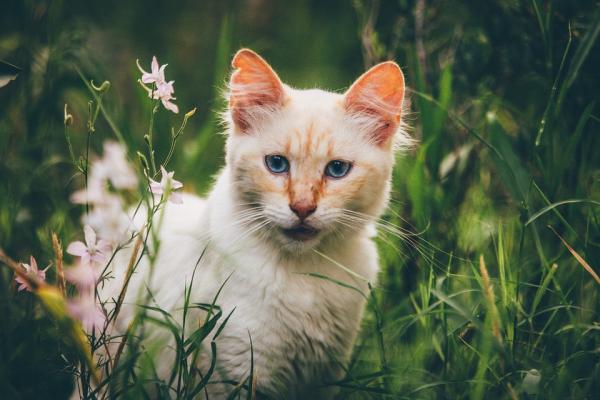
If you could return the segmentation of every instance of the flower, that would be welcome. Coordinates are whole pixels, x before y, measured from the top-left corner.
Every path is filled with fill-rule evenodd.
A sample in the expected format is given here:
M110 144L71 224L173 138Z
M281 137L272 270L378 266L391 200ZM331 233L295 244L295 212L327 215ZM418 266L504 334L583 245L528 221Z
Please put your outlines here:
M98 180L108 179L116 189L134 189L137 185L137 178L126 157L126 149L120 144L113 141L106 141L103 146L104 150L103 158L93 163L93 173Z
M159 67L159 65L156 56L153 56L151 64L151 73L144 71L139 64L139 62L137 59L136 61L138 68L143 74L141 80L142 82L147 84L156 83L160 83L165 82L164 70L168 64L163 65Z
M177 105L169 101L177 99L171 95L174 94L174 89L173 87L174 81L169 82L165 82L157 85L157 89L152 93L152 98L156 99L160 99L165 109L172 111L174 113L178 113L179 110Z
M88 178L87 188L74 192L71 196L71 202L79 204L105 204L109 202L110 193L107 186L107 181L110 181L115 189L133 189L137 186L138 180L126 157L126 149L120 144L113 141L108 141L104 143L104 153L102 158L96 160L91 163L89 179Z
M93 161L90 167L90 174L88 179L87 188L74 192L71 196L71 201L75 203L92 205L91 211L82 217L82 223L91 226L99 238L104 239L96 244L96 250L103 250L99 253L95 253L97 257L94 261L100 262L97 255L110 250L108 244L120 244L127 239L130 229L131 222L124 210L122 201L118 194L111 190L108 181L112 183L113 189L132 189L137 187L138 179L126 157L126 149L120 144L113 141L106 141L104 145L104 153L102 157ZM84 249L89 247L90 243L86 244L79 242L71 249L76 252L72 255L82 256ZM89 259L83 262L88 263Z
M106 261L108 257L108 254L111 250L111 245L106 241L102 239L97 241L96 233L95 232L90 225L85 225L84 229L85 243L80 241L72 242L67 248L67 253L72 255L81 257L82 264L92 264L92 262L102 263Z
M106 317L102 309L96 303L93 296L93 292L89 294L80 295L73 301L71 301L67 304L68 310L72 317L81 321L83 328L88 332L94 329L101 329L106 321Z
M156 195L162 195L167 194L169 197L169 201L175 204L179 204L184 203L180 193L176 193L173 191L183 187L182 183L178 181L173 179L174 171L168 173L165 168L161 165L161 179L160 183L153 180L152 179L150 184L151 192Z
M132 221L124 210L121 199L117 196L109 193L106 197L105 202L101 204L96 204L89 213L84 215L82 219L84 224L89 224L95 231L99 237L115 245L121 244L127 240L129 235L133 229Z
M106 189L106 182L95 173L94 163L91 169L90 177L88 181L87 189L82 189L74 192L71 196L71 202L78 204L100 204L106 202L106 196L108 193Z
M160 66L155 56L153 56L151 67L151 72L149 73L143 70L136 60L139 69L142 73L142 77L139 82L148 93L149 97L156 100L160 99L162 104L166 109L177 114L179 110L177 105L171 102L171 100L177 100L173 97L174 91L174 86L173 88L174 81L167 82L164 74L164 70L167 64ZM155 88L149 88L144 84L151 84L155 84Z
M39 270L35 258L32 256L30 256L30 264L21 263L24 268L26 272L26 275L34 277L41 281L45 281L46 276L46 272L49 266L43 270ZM19 284L18 291L26 290L31 292L31 288L27 280L18 275L15 277L15 281Z
M65 278L70 282L77 286L78 290L81 292L94 287L100 276L100 270L96 268L89 263L85 263L81 262L77 267L70 268L65 270Z

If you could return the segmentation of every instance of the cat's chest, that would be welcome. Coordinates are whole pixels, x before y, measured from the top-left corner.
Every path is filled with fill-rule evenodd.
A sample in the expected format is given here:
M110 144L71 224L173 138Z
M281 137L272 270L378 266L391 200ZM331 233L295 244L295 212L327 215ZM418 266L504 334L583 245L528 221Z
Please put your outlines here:
M235 308L236 318L230 320L234 326L231 331L243 334L243 340L247 340L248 332L256 338L258 345L263 342L272 350L277 348L288 356L315 358L315 356L322 356L326 348L334 349L342 346L344 331L351 329L354 322L348 315L360 315L361 302L356 293L321 278L287 270L281 270L287 266L276 265L269 269L263 269L250 274L239 274L238 279L232 279L223 299L229 309Z
M278 329L299 327L309 325L311 321L324 320L330 320L333 315L338 315L346 305L344 300L347 296L343 289L332 284L323 279L292 271L262 271L250 276L246 275L232 281L227 291L227 302L238 309L242 310L249 315L253 315L253 319L267 325L282 325ZM273 268L285 268L279 266Z

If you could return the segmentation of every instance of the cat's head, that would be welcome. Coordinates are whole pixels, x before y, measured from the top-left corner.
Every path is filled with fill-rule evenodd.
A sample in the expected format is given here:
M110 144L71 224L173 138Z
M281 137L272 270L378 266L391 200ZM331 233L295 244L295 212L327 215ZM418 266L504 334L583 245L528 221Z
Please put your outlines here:
M382 213L388 201L391 175L397 148L410 146L411 140L402 129L402 108L404 96L404 80L402 72L395 62L386 62L376 65L364 74L343 95L316 89L304 90L294 89L282 83L276 73L260 56L248 49L242 49L236 54L231 64L234 70L230 80L229 107L226 116L228 125L227 164L231 174L241 222L264 233L284 249L302 250L361 229Z

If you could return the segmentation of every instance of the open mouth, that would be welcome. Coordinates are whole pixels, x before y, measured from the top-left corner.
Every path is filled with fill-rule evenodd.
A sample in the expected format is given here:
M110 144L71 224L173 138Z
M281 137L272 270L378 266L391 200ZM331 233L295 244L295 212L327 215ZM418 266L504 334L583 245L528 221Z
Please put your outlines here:
M300 224L288 229L282 229L283 233L290 238L300 241L306 241L310 240L314 238L318 235L319 231L311 226L304 224Z

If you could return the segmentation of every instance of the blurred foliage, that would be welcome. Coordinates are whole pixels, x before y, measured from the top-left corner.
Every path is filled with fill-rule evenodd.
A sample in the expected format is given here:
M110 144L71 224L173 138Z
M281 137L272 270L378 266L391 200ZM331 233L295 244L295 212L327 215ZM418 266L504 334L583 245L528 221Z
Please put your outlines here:
M0 58L23 69L15 81L0 89L0 246L21 261L34 253L41 265L52 260L50 233L55 230L66 243L77 235L81 209L68 202L69 194L83 183L72 168L64 138L63 113L65 102L74 117L73 146L84 149L89 94L74 66L96 82L111 81L113 87L105 97L105 107L132 148L141 147L150 109L137 83L136 58L146 67L153 54L167 66L166 76L175 80L176 101L183 112L198 107L174 158L175 169L188 190L207 192L213 175L223 163L222 138L216 112L223 108L221 96L233 52L245 45L264 55L284 80L294 86L342 90L369 65L383 59L393 58L403 67L409 88L410 113L404 117L421 144L413 154L399 158L395 171L392 207L379 228L383 272L365 323L341 397L474 398L592 398L600 389L598 285L547 226L551 225L598 273L600 254L600 194L600 121L598 107L600 80L600 9L595 1L496 0L492 1L317 1L277 2L273 0L219 1L106 1L100 2L8 0L0 12ZM37 393L68 393L71 386L59 331L27 296L15 296L9 272L0 270L0 391L11 398L35 398ZM168 152L170 125L178 125L181 116L160 115L156 126L157 152ZM104 139L115 135L102 117L92 137L92 147L98 151ZM483 253L496 301L486 298L490 285L477 259ZM491 326L500 326L501 340L494 334ZM564 199L581 201L555 205Z

